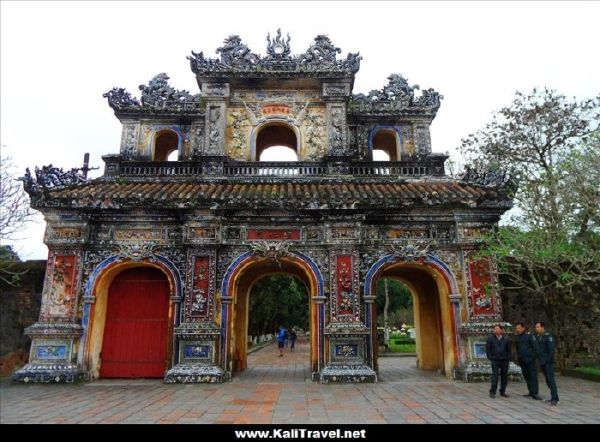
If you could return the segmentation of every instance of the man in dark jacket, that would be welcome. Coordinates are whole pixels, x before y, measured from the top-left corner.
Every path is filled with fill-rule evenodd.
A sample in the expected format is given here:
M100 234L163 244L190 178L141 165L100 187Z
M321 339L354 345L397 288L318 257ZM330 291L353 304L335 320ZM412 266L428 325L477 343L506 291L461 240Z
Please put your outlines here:
M551 394L550 405L556 406L559 400L555 378L554 358L555 354L556 342L555 338L549 333L545 331L545 322L537 322L535 325L536 334L535 338L536 350L536 355L545 378L547 386L549 387Z
M510 358L510 341L504 335L504 329L502 325L498 324L493 327L493 334L487 339L486 346L486 356L491 361L492 369L491 386L489 394L491 398L495 399L498 381L498 376L500 373L500 395L504 397L510 397L506 392L508 377L508 370Z
M524 378L527 384L528 394L524 397L532 397L533 399L540 400L537 373L535 365L535 339L533 335L527 331L525 326L521 321L515 325L516 337L517 359L521 369Z

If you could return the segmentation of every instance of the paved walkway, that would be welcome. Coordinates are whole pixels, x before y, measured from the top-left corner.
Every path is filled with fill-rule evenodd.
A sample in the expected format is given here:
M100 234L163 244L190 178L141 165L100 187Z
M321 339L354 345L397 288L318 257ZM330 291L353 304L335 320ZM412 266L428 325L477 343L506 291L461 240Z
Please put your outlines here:
M271 345L249 355L249 369L230 382L220 385L165 385L159 380L103 380L81 385L11 385L3 381L0 393L0 423L339 423L600 423L600 384L561 376L557 380L561 401L558 407L550 407L547 403L521 397L526 391L524 383L510 383L507 391L512 397L489 399L487 383L467 383L449 380L437 374L416 370L414 358L380 358L380 382L376 384L342 385L324 385L311 382L308 364L308 343L300 340L298 350L291 354L288 348L284 357L278 357L276 346ZM548 392L540 376L542 396L548 398Z

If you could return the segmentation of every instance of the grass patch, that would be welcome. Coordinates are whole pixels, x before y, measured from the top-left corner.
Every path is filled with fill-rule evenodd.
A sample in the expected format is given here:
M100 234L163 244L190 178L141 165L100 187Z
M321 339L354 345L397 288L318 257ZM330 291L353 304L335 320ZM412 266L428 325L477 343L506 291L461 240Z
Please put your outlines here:
M581 366L573 369L575 371L587 374L595 375L596 376L600 376L600 366Z
M412 342L409 342L395 343L392 339L389 348L391 352L406 353L416 353L416 344Z

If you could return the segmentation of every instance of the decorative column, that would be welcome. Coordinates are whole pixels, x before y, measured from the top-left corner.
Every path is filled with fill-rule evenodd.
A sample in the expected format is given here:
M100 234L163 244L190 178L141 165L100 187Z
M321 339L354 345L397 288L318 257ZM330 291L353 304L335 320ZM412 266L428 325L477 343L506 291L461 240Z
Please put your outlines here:
M211 174L221 174L223 160L226 156L225 135L227 120L227 104L230 94L230 90L229 83L219 82L203 82L201 88L203 97L206 103L206 107L205 128L203 132L204 138L202 154L203 164L205 162L204 173ZM196 130L196 133L201 135L201 131Z
M82 327L77 321L77 308L81 282L81 251L68 248L60 249L51 248L49 252L40 313L38 322L25 329L25 334L32 338L29 363L14 373L12 378L13 382L26 383L70 383L87 378L77 365L77 345L82 332ZM66 235L73 240L83 237L84 231L81 226L56 228L49 225L47 229L47 236L58 235Z
M174 357L176 364L165 374L165 383L214 383L223 381L223 370L217 365L220 331L216 321L215 277L216 263L215 252L211 250L190 250L187 257L185 290L182 313L183 321L174 331L175 338Z
M359 290L358 252L354 250L336 250L330 252L330 321L324 328L325 344L328 348L326 365L320 372L320 382L326 383L333 382L377 382L377 375L367 363L368 351L368 341L371 334L370 328L361 321Z
M321 370L324 366L324 337L323 332L325 313L326 304L327 296L313 296L312 300L315 304L315 308L317 309L318 321L317 333L318 333L318 357L317 372L312 372L311 381L318 381Z
M343 81L332 83L323 83L323 99L326 104L326 129L328 168L330 174L346 174L350 172L347 164L351 157L351 153L348 144L348 128L346 119L347 113L347 105L351 92L351 84Z
M485 347L487 337L492 333L494 324L502 324L507 334L512 332L512 325L502 319L501 301L498 290L497 273L494 262L488 258L475 257L476 249L463 250L465 271L467 286L466 300L469 320L460 329L460 334L465 345L466 361L462 374L463 379L468 382L488 380L491 375L491 362L486 358ZM511 361L509 368L509 378L515 380L522 380L521 369Z

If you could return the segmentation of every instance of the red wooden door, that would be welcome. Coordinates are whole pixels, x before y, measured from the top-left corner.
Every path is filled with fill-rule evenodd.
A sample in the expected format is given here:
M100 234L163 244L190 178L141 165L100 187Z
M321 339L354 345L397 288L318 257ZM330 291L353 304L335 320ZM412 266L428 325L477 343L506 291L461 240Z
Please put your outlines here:
M132 268L124 271L116 276L109 288L108 294L106 318L101 356L100 376L107 378L150 378L163 377L165 371L168 340L168 324L169 290L168 282L165 276L160 270L153 268Z

